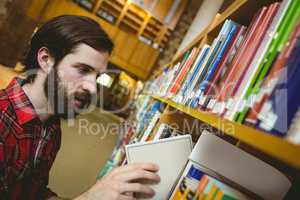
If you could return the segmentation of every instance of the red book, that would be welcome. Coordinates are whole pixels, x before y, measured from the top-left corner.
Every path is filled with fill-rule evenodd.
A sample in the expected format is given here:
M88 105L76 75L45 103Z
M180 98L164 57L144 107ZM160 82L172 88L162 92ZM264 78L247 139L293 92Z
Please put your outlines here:
M250 40L254 37L253 35L256 30L257 27L260 23L266 12L266 8L265 7L260 10L260 11L254 18L254 20L252 20L251 24L247 31L246 35L240 48L239 48L237 53L234 59L231 64L230 70L227 75L225 80L222 84L223 87L220 94L218 98L218 101L223 102L227 100L230 95L231 92L234 87L236 79L236 74L239 74L239 71L242 70L238 64L240 63L249 45L252 41Z
M194 60L196 56L195 56L197 52L198 48L193 48L187 60L181 69L176 78L171 88L170 89L170 93L175 94L177 93L180 88L185 76L186 76L187 73Z
M235 85L231 94L231 97L234 97L241 83L251 64L251 62L255 56L258 48L259 48L264 37L267 32L268 28L270 25L276 13L279 3L275 3L273 4L267 8L266 15L263 19L263 21L260 26L256 28L260 31L257 31L253 34L254 36L252 41L247 49L243 58L243 62L239 62L239 66L243 66L239 77Z
M255 39L256 39L259 28L264 20L263 20L266 15L267 8L263 7L259 13L258 17L256 18L255 22L251 28L250 26L250 30L246 37L245 42L244 48L239 52L241 52L238 57L233 64L232 69L225 82L225 86L231 86L226 88L226 90L222 90L223 94L221 94L221 97L226 97L223 99L221 99L226 101L229 97L231 97L232 92L237 85L238 80L241 75L242 77L242 72L244 71L247 66L247 65L242 64L248 62L250 55L249 49L251 49L252 45L253 44Z

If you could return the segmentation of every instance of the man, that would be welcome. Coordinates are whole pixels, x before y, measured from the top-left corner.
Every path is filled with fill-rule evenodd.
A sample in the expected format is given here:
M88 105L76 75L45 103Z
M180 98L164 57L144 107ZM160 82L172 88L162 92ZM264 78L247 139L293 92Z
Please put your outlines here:
M44 24L32 37L29 50L24 61L28 76L25 80L14 78L5 90L0 91L0 199L19 199L34 200L54 198L55 194L47 188L49 172L60 146L60 136L61 132L59 118L72 118L90 105L96 93L96 80L99 74L105 70L108 62L108 58L113 48L113 44L107 35L96 22L86 17L66 15L55 18ZM158 182L160 178L156 174L158 167L153 164L144 164L140 163L117 168L99 181L87 191L75 199L79 200L83 199L90 200L112 200L116 199L125 200L134 199L133 194L145 196L151 196L155 193L149 186L139 183L143 180Z

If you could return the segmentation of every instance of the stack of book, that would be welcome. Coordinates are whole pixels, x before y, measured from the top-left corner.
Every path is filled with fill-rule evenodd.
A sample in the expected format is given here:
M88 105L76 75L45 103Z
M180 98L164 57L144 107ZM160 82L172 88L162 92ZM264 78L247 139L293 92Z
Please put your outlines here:
M279 136L286 136L300 104L300 97L297 89L300 85L300 62L299 55L300 51L300 2L296 0L284 0L262 8L255 15L248 28L229 20L225 21L220 32L211 45L205 44L200 47L195 47L185 52L181 60L171 68L166 68L160 76L150 83L147 92L153 95L168 98L179 104L196 109L213 113L229 120L254 126L258 128Z

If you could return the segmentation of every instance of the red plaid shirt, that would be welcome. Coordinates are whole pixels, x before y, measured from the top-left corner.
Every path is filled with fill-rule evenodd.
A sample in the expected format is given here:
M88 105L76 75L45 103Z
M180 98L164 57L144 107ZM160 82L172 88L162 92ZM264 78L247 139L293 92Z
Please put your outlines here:
M21 86L22 82L21 79L14 79L5 90L0 90L0 199L13 200L21 199L32 200L46 199L56 194L47 189L49 176L49 172L60 146L61 136L61 132L59 119L50 120L46 123L42 123L39 119L30 101L24 92Z

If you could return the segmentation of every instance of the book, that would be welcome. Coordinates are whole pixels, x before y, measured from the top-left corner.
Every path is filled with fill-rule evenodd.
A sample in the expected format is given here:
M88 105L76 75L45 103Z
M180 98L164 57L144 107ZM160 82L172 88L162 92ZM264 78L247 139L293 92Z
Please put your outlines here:
M220 83L221 87L217 90L220 91L216 100L217 101L221 103L226 102L230 92L234 84L234 80L233 79L234 73L237 69L237 64L242 56L249 42L249 38L252 33L254 32L254 28L258 21L257 19L262 16L263 13L259 12L254 17L246 31L244 35L240 45L235 54L226 73ZM221 114L225 111L220 111Z
M216 199L220 200L224 199L237 200L237 199L241 200L245 200L250 199L245 195L240 192L206 173L207 170L196 163L189 161L175 189L173 193L169 199L172 200L193 199L197 200L206 199Z
M175 71L174 72L172 79L170 81L170 85L167 90L167 93L168 97L172 97L173 95L171 91L171 89L175 87L175 83L176 83L175 81L179 75L180 74L182 73L182 69L183 70L185 65L188 60L191 53L191 51L189 50L185 52L181 61L177 62L179 63Z
M189 56L184 64L181 69L177 76L174 80L173 84L170 89L170 93L174 95L177 93L187 73L195 58L196 54L198 50L197 48L193 48Z
M198 54L193 64L193 65L187 75L186 79L183 83L180 89L180 90L177 95L174 99L175 102L182 103L184 99L185 94L188 88L190 88L191 84L195 77L198 72L201 59L203 60L203 56L204 56L206 50L208 50L209 46L205 44L204 45L198 53Z
M187 104L187 103L190 99L192 96L192 91L193 91L198 79L201 74L201 70L204 62L205 62L205 58L206 58L209 52L210 48L210 46L206 44L204 44L199 54L199 59L196 65L196 67L195 71L192 75L191 79L190 79L188 84L187 82L187 87L184 89L183 94L183 104Z
M162 82L161 85L161 86L163 89L161 90L161 94L163 96L168 96L168 90L171 86L173 80L175 76L180 68L181 64L179 61L166 75L167 79L166 77L166 82ZM160 90L152 90L155 91L160 91ZM156 82L155 85L157 84Z
M280 76L276 85L267 103L265 103L259 115L260 122L259 127L265 130L271 131L273 134L282 136L286 135L286 134L294 116L298 109L299 105L299 93L297 92L300 82L298 77L300 72L299 68L300 64L300 60L298 55L300 54L300 40L298 37L297 43L287 63L287 67L282 70Z
M185 134L179 131L180 130L175 129L167 124L163 123L162 122L159 126L159 127L153 138L153 141L155 141L166 138L173 137L178 135L182 135Z
M158 175L161 177L161 181L158 185L154 185L153 188L155 192L155 196L151 199L167 199L174 183L180 174L184 167L192 150L192 141L190 135L183 135L160 140L156 141L126 145L126 156L128 163L141 162L149 162L157 164L159 167ZM171 156L175 154L177 156Z
M283 199L291 186L290 180L282 173L275 168L227 142L224 140L214 135L211 132L204 130L194 147L192 152L189 157L190 160L206 169L209 174L214 177L231 186L249 196L256 195L261 198L273 200L278 199Z
M151 137L152 132L154 128L160 117L161 113L158 111L156 111L150 122L147 127L143 134L143 135L140 141L142 142L145 141L149 141Z
M222 90L218 99L218 101L231 102L233 103L229 104L232 105L236 105L232 101L232 93L234 89L234 88L239 85L237 83L241 76L244 76L243 71L248 67L247 62L249 58L250 57L246 55L249 51L247 50L251 48L251 45L255 37L257 32L256 31L260 26L266 13L267 9L266 7L263 7L255 16L251 23L251 24L247 30L247 32L243 42L236 55L235 60L233 60L231 69L227 76ZM224 116L227 111L231 109L228 105L222 112L220 116Z

